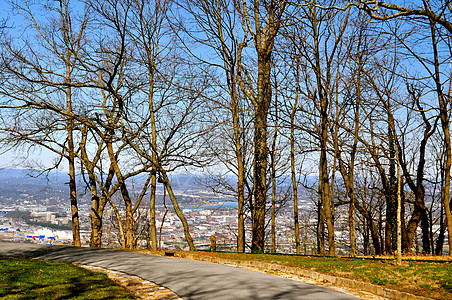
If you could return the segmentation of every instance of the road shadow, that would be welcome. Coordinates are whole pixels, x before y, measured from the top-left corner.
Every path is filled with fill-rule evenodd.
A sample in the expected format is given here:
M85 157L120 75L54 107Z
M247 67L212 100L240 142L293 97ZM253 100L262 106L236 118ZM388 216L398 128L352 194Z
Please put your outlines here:
M0 255L17 256L97 266L138 276L174 291L178 295L185 299L213 299L217 300L228 299L296 299L317 300L328 299L349 300L358 298L322 287L278 277L267 274L225 265L181 259L172 257L165 257L115 249L93 248L66 246L55 246L28 244L0 243Z

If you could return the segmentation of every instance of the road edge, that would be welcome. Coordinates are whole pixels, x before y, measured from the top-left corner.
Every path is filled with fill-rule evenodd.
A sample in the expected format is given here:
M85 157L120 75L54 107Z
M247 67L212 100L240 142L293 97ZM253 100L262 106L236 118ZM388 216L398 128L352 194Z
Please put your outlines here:
M318 272L295 267L288 266L272 263L248 260L238 260L207 256L203 256L199 254L188 253L180 251L174 255L179 258L204 261L214 263L225 264L245 268L255 268L264 271L280 272L301 277L306 277L317 281L330 283L335 286L364 291L377 296L397 300L434 300L431 298L423 297L379 286L361 281L346 278L323 274Z

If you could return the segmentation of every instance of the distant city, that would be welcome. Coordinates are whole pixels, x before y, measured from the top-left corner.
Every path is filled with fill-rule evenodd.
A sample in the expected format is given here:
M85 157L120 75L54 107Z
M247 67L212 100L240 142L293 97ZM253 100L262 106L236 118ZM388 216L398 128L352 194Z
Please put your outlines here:
M61 172L51 172L46 176L20 169L0 169L0 241L51 244L72 244L72 230L67 175ZM179 204L188 222L196 248L200 250L209 249L211 235L215 235L217 243L217 251L236 251L237 217L237 203L233 197L216 194L201 184L196 176L186 175L174 175L171 181ZM167 195L164 203L163 187L160 183L157 187L156 214L157 237L160 242L160 250L188 250L182 224L174 211L170 200ZM299 203L300 238L302 254L316 254L316 229L317 217L314 203L303 193ZM286 200L277 204L276 227L276 249L278 253L295 253L295 247L293 217L293 204ZM83 180L78 181L78 204L80 220L80 231L83 246L89 246L90 236L90 204L89 191L83 189ZM102 245L106 247L121 248L120 237L114 211L107 205L103 217L103 226ZM150 244L149 228L146 224L149 216L149 196L141 204L136 214L137 248L147 248ZM336 229L335 234L338 255L348 255L349 249L347 214L340 211L346 207L337 207L335 225ZM266 235L266 251L271 251L270 205L268 205ZM248 211L246 218L246 243L250 245L251 219ZM116 202L121 215L125 215L120 198L116 198ZM363 245L362 235L357 235L357 245ZM136 179L134 184L140 188L140 180ZM439 225L434 225L435 232L439 229ZM448 253L446 243L443 250ZM132 192L134 186L130 183Z
M7 241L52 244L72 244L72 238L70 208L68 196L67 175L59 172L55 172L37 177L37 173L26 170L16 169L1 169L0 174L0 240ZM197 249L208 249L210 236L216 236L218 250L234 251L236 247L237 219L237 202L231 197L215 194L209 191L196 181L195 176L183 175L175 175L172 179L174 190L190 226L190 232L195 242ZM171 201L166 197L164 206L163 199L163 190L160 184L157 191L156 213L158 237L161 241L160 246L162 250L180 250L187 249L182 225L172 208ZM280 210L276 219L277 229L278 252L292 253L295 249L293 234L293 210L288 206ZM90 201L88 191L83 191L83 184L79 183L79 211L81 226L81 237L83 245L89 246L90 232ZM113 210L107 207L104 216L103 245L109 247L120 247L120 239ZM137 247L144 248L149 247L149 235L146 230L145 225L148 214L149 198L140 207L137 218L138 236ZM308 242L308 226L314 228L315 220L308 218L304 218L310 222L302 224L306 233L304 238L306 251L310 251L314 246L314 240ZM308 202L302 202L299 207L308 211L312 210ZM251 231L251 224L247 221L247 232ZM268 239L270 240L270 226L268 226ZM164 214L166 219L162 225ZM166 214L165 204L168 210ZM120 207L120 202L117 198Z

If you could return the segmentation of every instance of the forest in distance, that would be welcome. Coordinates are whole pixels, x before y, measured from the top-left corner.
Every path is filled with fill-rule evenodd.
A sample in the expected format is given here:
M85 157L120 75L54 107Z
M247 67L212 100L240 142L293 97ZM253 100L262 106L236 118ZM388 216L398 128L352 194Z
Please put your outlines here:
M316 224L311 230L316 239L316 254L335 256L337 228L346 229L350 257L362 253L376 255L413 252L418 244L424 254L452 254L452 222L450 192L452 153L450 134L450 120L452 97L452 4L449 0L383 1L314 0L310 1L264 0L73 0L8 2L0 23L0 144L2 153L12 150L22 153L27 164L45 174L64 165L67 170L74 246L80 246L78 207L78 190L87 187L90 200L91 247L102 247L103 213L107 208L114 211L122 247L130 250L136 246L138 209L145 198L149 201L150 248L157 250L156 205L157 186L162 186L183 226L185 238L191 251L195 248L189 225L173 189L172 174L203 173L201 184L210 191L233 198L237 203L237 252L276 252L276 217L282 208L292 208L294 250L301 254L299 203L302 195L310 197ZM52 166L42 166L32 156L40 148L55 154ZM130 183L137 177L143 178L139 188L132 191Z

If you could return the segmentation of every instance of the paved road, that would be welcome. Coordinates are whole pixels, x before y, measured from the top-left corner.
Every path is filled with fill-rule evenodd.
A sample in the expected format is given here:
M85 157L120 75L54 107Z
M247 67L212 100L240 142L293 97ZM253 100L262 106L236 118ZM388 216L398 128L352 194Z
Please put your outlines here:
M0 243L0 255L32 257L42 259L69 262L97 266L115 270L138 276L170 289L185 299L213 299L217 300L240 299L307 299L311 300L332 299L349 300L357 298L322 287L299 282L262 273L219 264L151 255L119 250L108 249L80 248L69 246L50 246L31 244Z

